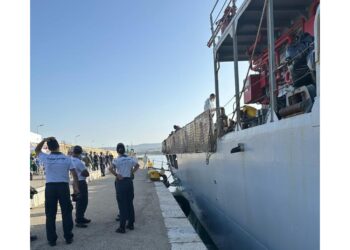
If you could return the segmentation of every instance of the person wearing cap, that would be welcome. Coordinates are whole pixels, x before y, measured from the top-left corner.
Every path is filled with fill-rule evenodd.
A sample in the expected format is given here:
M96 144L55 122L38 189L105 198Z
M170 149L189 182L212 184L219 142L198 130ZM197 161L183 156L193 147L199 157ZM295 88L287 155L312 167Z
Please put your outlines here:
M86 228L87 226L86 224L91 222L91 220L90 219L86 219L84 215L88 205L88 188L87 184L86 179L89 175L89 173L84 163L81 158L83 151L82 147L78 145L77 145L73 147L72 156L72 161L78 176L78 182L80 194L79 197L76 202L76 216L75 223L76 221L76 226L82 228Z
M73 190L74 194L79 194L78 177L71 158L61 153L57 140L53 137L45 138L36 146L35 151L45 168L46 176L45 199L46 229L47 240L48 240L50 246L55 246L58 237L56 233L56 224L57 202L59 202L61 210L64 235L65 240L67 244L71 244L74 236L72 232L73 226L72 211L73 207L71 202L69 184L69 171L73 177ZM51 154L46 154L40 151L45 143L46 143Z
M139 165L136 159L125 154L125 147L123 143L119 143L116 149L119 157L112 161L112 165L109 170L116 178L117 201L120 213L120 225L116 232L119 233L126 233L125 228L132 230L134 229L134 223L135 219L133 202L134 194L134 189L133 184L132 177L139 167ZM126 227L126 221L128 221L128 225Z

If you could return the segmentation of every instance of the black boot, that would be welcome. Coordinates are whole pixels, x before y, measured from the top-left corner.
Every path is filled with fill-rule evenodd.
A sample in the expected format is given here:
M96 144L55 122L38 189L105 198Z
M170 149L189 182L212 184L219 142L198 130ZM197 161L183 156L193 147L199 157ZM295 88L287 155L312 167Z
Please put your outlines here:
M119 227L118 230L117 228L115 232L123 234L126 233L125 229Z

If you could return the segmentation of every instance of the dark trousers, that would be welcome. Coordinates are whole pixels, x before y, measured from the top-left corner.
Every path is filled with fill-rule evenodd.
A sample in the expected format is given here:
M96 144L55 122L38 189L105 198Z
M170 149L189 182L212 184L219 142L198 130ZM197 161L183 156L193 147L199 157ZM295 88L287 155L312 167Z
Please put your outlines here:
M127 219L130 225L134 223L135 219L133 202L134 194L133 182L131 178L123 178L122 180L118 180L116 183L117 195L117 200L120 213L120 228L126 229L125 228L126 223Z
M80 198L76 203L76 221L78 222L84 219L84 215L88 205L88 188L87 184L85 180L78 181L80 194Z
M94 172L96 170L98 170L98 163L96 162L94 162L93 167Z
M73 207L71 202L70 195L69 184L64 182L59 183L47 183L45 191L45 204L46 224L46 228L47 240L51 242L57 240L56 227L57 202L59 202L61 210L63 227L64 235L64 239L68 240L74 237L72 232L73 226L72 211Z
M105 176L105 165L103 164L100 165L101 175L104 176Z
M116 197L118 208L117 216L120 217L120 207L119 209L120 199L118 197L117 187L117 183L115 180L114 185L115 185Z

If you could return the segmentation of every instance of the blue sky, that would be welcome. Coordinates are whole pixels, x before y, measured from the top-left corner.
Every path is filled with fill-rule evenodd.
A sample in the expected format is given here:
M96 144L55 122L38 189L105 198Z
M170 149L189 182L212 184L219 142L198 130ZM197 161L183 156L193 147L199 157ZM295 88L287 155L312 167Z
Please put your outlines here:
M202 112L205 99L214 91L214 81L212 51L206 45L210 35L209 13L215 1L189 0L168 1L164 0L134 1L100 0L59 0L53 1L31 0L31 131L36 132L38 124L46 124L38 130L45 136L55 136L59 139L74 143L76 135L80 135L76 140L79 144L97 146L114 146L119 142L138 144L142 143L161 142L169 134L174 124L185 125ZM234 95L234 84L233 63L225 63L222 67L220 83L221 105ZM245 66L240 72L241 82L246 72Z

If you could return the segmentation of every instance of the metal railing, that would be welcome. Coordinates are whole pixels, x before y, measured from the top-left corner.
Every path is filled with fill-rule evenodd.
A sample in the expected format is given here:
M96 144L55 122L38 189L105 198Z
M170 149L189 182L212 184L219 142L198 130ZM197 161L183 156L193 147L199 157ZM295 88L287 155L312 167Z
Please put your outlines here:
M215 131L214 125L212 119L212 112L208 110L209 111L205 111L199 115L191 122L177 131L172 133L167 139L163 141L162 146L162 152L165 154L190 153L200 153L215 152L215 144L216 140L214 135Z
M224 9L233 8L236 10L236 6L235 4L236 0L225 0L217 14L215 20L213 20L213 14L217 6L218 6L219 0L217 0L214 5L213 9L210 13L210 18L211 30L212 34L207 44L208 48L209 46L210 48L213 43L215 47L215 40L225 24L226 23L232 19L229 18L232 18L231 14L233 14L228 11L219 19Z

